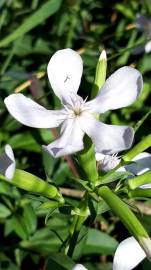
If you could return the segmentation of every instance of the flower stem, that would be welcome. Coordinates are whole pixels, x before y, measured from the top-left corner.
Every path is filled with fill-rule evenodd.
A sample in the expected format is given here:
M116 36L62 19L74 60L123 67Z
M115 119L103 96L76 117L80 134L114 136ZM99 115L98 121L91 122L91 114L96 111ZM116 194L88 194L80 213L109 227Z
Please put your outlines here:
M84 139L84 150L77 154L79 163L81 167L84 172L86 179L89 180L90 184L91 184L92 188L95 187L96 182L98 178L98 174L97 170L96 163L95 155L94 146L91 141L89 137L87 136L85 136Z
M75 249L78 238L81 228L82 225L85 220L85 217L76 215L75 214L74 219L72 224L73 230L73 231L69 233L71 233L69 239L69 243L66 249L67 255L70 257L72 257L74 252L74 248ZM73 226L74 224L74 228Z

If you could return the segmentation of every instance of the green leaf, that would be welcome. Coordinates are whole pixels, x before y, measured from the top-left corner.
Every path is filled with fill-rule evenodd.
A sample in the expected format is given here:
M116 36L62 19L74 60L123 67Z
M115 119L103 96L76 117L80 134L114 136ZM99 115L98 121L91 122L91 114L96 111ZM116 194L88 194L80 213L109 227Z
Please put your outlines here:
M146 121L147 120L151 113L151 110L149 110L137 123L134 128L135 132L141 127L145 120Z
M23 217L26 228L27 228L28 234L30 234L34 233L35 229L36 231L37 224L37 220L36 215L33 208L30 204L26 204L24 207Z
M30 16L12 33L2 40L0 42L0 47L3 47L13 41L19 37L23 36L23 35L31 30L37 26L42 23L48 18L56 12L60 7L62 1L60 0L50 0L52 1L48 1L44 4L35 12Z
M115 250L118 244L118 242L112 237L108 235L108 234L95 229L88 229L87 239L85 245L83 249L83 253L84 255L95 254L112 255Z
M50 231L50 229L46 228L42 229L40 229L36 231L36 232L33 236L28 239L30 240L25 240L20 242L20 246L23 248L28 249L44 254L49 254L53 252L57 252L59 248L62 244L62 242L55 232L54 231ZM60 229L58 227L57 232L64 241L65 239L65 238L67 234L67 230L66 228Z
M0 204L0 218L4 218L8 217L11 213L11 212L6 206L1 203Z
M15 232L21 239L27 239L28 237L27 228L26 230L25 224L21 221L23 221L20 215L15 215L17 216L13 216L12 219L12 225Z
M49 257L48 262L46 266L46 270L52 270L50 269L61 270L70 270L74 267L75 263L67 256L61 253L59 253L55 254L57 253L53 254Z
M0 269L3 270L20 270L20 268L9 259L4 253L0 253Z
M132 20L135 18L135 14L134 14L132 9L131 6L132 5L127 5L122 3L118 3L117 5L116 3L115 9L116 7L117 11L121 12L122 14L123 15L128 18Z
M120 179L123 180L125 179L130 175L132 174L128 172L123 172L111 171L113 172L109 172L105 175L100 178L97 183L97 186L104 184L106 184L116 181Z
M39 152L41 152L41 148L40 145L37 144L35 139L34 138L31 133L27 132L23 133L19 133L10 138L7 142L7 143L11 145L14 151L17 149L22 149L30 151ZM25 139L26 137L26 141Z

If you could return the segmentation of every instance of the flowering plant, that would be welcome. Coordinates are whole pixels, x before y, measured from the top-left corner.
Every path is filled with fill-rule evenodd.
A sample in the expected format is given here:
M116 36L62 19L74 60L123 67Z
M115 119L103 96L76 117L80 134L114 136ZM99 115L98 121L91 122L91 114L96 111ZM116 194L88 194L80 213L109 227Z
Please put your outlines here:
M70 49L64 49L56 52L51 58L48 65L48 75L51 86L56 96L60 99L61 109L54 110L46 109L41 105L31 99L20 93L12 94L5 98L4 102L10 114L20 123L29 127L38 128L56 128L60 126L60 137L48 145L42 145L43 150L54 158L58 158L70 154L74 154L77 160L79 168L85 173L83 175L79 170L75 180L84 190L82 194L82 199L77 206L70 205L62 195L60 190L52 183L47 182L25 171L17 169L15 173L15 161L12 152L10 158L10 146L6 147L5 159L9 159L10 164L1 169L2 179L10 182L20 188L38 195L39 194L45 198L41 204L39 209L49 209L46 219L46 223L54 211L65 211L67 206L70 211L70 215L71 223L67 234L60 246L60 250L68 257L74 258L76 249L80 240L83 225L90 217L92 224L99 213L94 208L94 204L103 207L103 203L117 215L128 230L133 235L129 240L125 240L119 246L115 254L113 265L113 269L131 269L137 265L141 260L147 256L150 261L151 257L151 241L147 232L141 223L123 199L123 195L130 198L140 195L142 191L147 190L147 196L151 196L150 181L146 176L150 175L150 166L140 158L146 158L142 152L150 146L149 135L125 154L118 159L117 153L129 149L132 145L134 137L134 128L126 126L106 124L100 121L100 115L110 110L113 110L131 105L138 97L142 91L143 85L142 75L138 70L128 66L122 67L115 72L105 81L107 62L105 50L102 53L97 64L94 86L91 95L93 98L90 100L81 98L77 93L81 80L83 68L82 59L78 53ZM135 252L133 257L129 263L123 256L125 249L125 244L130 253L132 248ZM86 269L83 265L72 262L72 269ZM13 172L8 173L9 166L13 166ZM136 165L140 166L136 173ZM118 246L114 243L114 250ZM99 160L98 166L95 160ZM150 161L150 155L147 155Z

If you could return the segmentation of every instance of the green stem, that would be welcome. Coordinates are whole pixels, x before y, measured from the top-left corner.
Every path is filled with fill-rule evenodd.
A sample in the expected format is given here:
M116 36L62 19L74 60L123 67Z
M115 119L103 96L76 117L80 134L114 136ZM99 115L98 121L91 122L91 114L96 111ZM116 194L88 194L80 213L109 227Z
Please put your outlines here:
M87 194L85 194L83 199L80 203L78 210L79 211L79 215L75 214L73 220L73 221L70 227L70 233L68 243L65 251L68 256L72 257L74 250L75 249L78 238L81 228L82 225L87 218L89 214L88 203L88 201Z
M86 218L82 216L77 216L77 214L74 218L73 224L75 225L73 230L70 236L69 240L69 244L67 248L67 255L70 257L72 257L74 252L74 248L75 249L78 238L81 228L82 225Z

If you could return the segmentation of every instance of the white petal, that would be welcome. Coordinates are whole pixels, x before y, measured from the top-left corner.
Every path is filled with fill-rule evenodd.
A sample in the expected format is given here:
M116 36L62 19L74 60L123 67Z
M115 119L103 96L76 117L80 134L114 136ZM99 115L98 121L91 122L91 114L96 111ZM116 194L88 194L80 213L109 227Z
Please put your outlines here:
M103 160L105 157L105 155L101 153L97 152L96 153L95 155L96 161L103 161Z
M11 180L13 177L15 171L15 167L16 165L14 156L13 151L10 145L6 145L5 148L5 153L1 154L0 157L0 174L4 175L8 180Z
M63 110L48 110L43 107L30 99L26 97L22 94L13 94L9 96L4 100L4 101L7 108L10 114L17 120L23 124L31 127L40 128L50 128L59 126L63 121L66 117L66 115Z
M109 110L116 109L128 106L130 105L136 100L140 93L143 86L143 82L141 73L137 70L131 67L126 66L119 69L110 76L106 81L104 85L100 90L96 98L91 101L87 103L92 111L95 112L99 113L103 113Z
M14 154L12 149L10 145L8 143L5 147L5 152L8 157L12 160L12 164L9 165L5 172L5 177L9 180L11 180L13 177L15 172L16 164Z
M143 152L137 155L132 159L133 163L125 166L126 170L129 171L135 175L140 175L146 172L151 169L151 154L150 154L146 152Z
M151 189L151 182L150 184L146 184L139 186L139 188L144 189Z
M15 171L15 163L12 163L7 169L5 173L5 177L9 180L11 180L13 178Z
M113 270L130 270L137 266L146 256L145 252L143 250L139 244L135 239L134 237L129 237L120 243L115 253L113 263Z
M5 152L10 159L14 162L15 162L15 159L14 154L12 148L8 143L5 147Z
M90 138L91 138L93 143L94 143L96 150L96 152L100 152L104 154L112 154L117 153L123 150L130 148L132 144L133 140L134 133L132 128L126 126L108 125L105 124L96 120L93 116L89 114L85 114L81 119L81 128L82 126L84 133L85 131Z
M120 172L126 172L126 170L124 166L120 167L115 171Z
M145 44L145 52L147 53L151 52L151 40L149 41Z
M81 264L77 264L71 269L74 270L87 270L87 268L86 268Z
M67 101L70 96L71 93L77 93L80 83L83 70L83 65L82 60L79 54L71 49L64 49L56 52L51 58L48 64L47 70L50 83L55 94L63 101Z
M56 140L52 143L47 146L43 146L44 149L48 152L55 157L59 157L65 155L71 154L79 151L83 149L83 139L84 133L80 128L78 120L75 118L76 119L71 119L67 120L64 122L61 130L61 134L60 138Z

